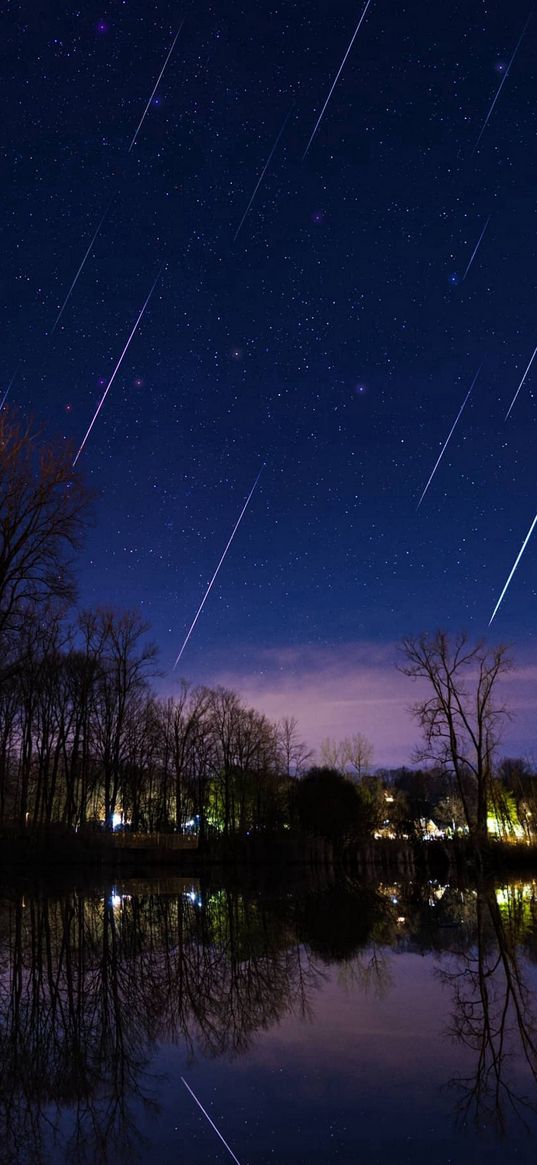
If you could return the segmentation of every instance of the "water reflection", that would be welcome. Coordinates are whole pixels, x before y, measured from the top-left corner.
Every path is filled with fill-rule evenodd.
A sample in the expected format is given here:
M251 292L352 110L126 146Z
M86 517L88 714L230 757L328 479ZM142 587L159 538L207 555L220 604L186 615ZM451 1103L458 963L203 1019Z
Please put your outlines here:
M527 907L533 924L535 889L533 885L502 888L499 892L492 887L480 886L473 896L475 941L469 949L460 951L457 968L442 971L441 976L453 991L452 1036L476 1053L473 1075L460 1077L451 1084L458 1094L457 1113L462 1120L473 1117L479 1124L494 1120L500 1132L505 1132L507 1111L512 1110L523 1120L525 1108L537 1112L536 1100L522 1092L510 1081L509 1060L514 1055L522 1058L527 1065L533 1084L537 1084L537 1027L533 997L523 976L518 944L534 935L534 926L528 926Z
M339 980L351 991L387 997L400 955L435 952L437 970L451 1001L450 1035L473 1054L472 1070L452 1082L458 1116L504 1126L507 1109L521 1116L533 1109L537 1090L527 1091L528 1071L533 1090L537 1080L537 1029L531 992L525 977L528 963L537 961L537 905L535 885L452 887L434 883L362 885L351 880L271 894L235 890L171 878L166 883L140 882L105 888L105 892L72 892L54 897L14 892L0 907L0 1117L4 1131L3 1160L16 1163L44 1161L54 1143L54 1160L84 1162L145 1159L139 1131L140 1111L158 1110L159 1084L150 1067L158 1043L178 1044L191 1057L239 1057L251 1047L258 1033L269 1030L286 1017L313 1021L318 993L324 989L331 965L337 964ZM62 1115L70 1110L68 1140ZM525 1065L525 1084L521 1085L520 1064Z

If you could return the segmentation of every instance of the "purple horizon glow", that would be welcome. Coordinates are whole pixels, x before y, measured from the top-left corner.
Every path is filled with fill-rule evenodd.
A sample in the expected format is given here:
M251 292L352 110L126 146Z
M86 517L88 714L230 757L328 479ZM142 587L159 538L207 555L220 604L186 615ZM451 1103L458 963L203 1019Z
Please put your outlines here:
M360 731L373 743L375 767L413 766L413 751L420 742L419 727L412 717L411 708L425 688L397 671L398 645L393 643L383 645L359 642L326 648L306 646L271 649L244 655L241 667L215 666L210 677L193 677L195 681L228 687L238 692L242 699L273 721L291 715L297 719L300 738L316 752L325 736L340 739ZM514 670L503 678L498 688L499 702L504 702L514 718L506 722L499 756L522 756L531 764L537 760L534 756L535 689L537 678L537 667L529 658L517 660Z

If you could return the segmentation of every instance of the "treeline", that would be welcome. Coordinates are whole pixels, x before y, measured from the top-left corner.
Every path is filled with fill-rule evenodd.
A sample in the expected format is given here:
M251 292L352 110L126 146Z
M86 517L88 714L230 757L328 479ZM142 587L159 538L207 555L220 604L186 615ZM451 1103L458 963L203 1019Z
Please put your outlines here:
M101 610L82 612L69 625L61 608L51 602L32 614L28 611L17 636L17 647L0 683L0 825L37 832L59 824L72 830L119 826L137 832L196 830L202 843L211 833L231 837L293 829L329 840L335 846L344 846L364 837L424 838L438 831L452 835L468 832L465 805L473 814L477 792L470 767L461 769L462 798L448 767L383 771L374 776L363 771L367 741L355 736L354 765L349 759L349 742L323 742L320 756L340 763L308 769L311 758L293 717L274 722L245 704L231 689L180 685L173 696L159 697L153 687L157 650L147 639L147 626L137 614ZM490 783L488 831L512 840L532 840L537 816L537 777L521 760L503 760Z
M175 695L160 698L153 689L157 650L147 639L147 626L137 614L102 610L82 612L69 625L60 609L50 604L26 620L17 637L18 649L0 684L0 826L40 832L58 824L72 830L118 826L137 832L196 830L201 843L213 834L229 838L292 829L328 840L337 848L367 837L424 838L437 830L450 835L467 832L464 804L447 767L358 774L358 761L350 768L347 748L325 741L320 756L340 757L340 766L306 767L312 761L293 717L274 722L243 703L235 692L222 688L179 686ZM513 840L532 839L537 813L537 778L522 761L503 761L490 785L488 831ZM475 786L470 769L461 774L465 802L473 810Z
M211 827L226 835L282 827L289 819L289 775L299 767L305 752L292 719L275 724L258 712L245 706L234 692L223 688L181 686L176 695L159 699L150 681L155 665L156 649L145 640L147 625L135 614L100 610L82 613L69 629L58 614L30 621L21 634L19 660L0 688L0 824L15 823L20 827L40 829L57 823L76 829L92 823L127 823L133 831L183 830L186 822L194 822L202 839Z

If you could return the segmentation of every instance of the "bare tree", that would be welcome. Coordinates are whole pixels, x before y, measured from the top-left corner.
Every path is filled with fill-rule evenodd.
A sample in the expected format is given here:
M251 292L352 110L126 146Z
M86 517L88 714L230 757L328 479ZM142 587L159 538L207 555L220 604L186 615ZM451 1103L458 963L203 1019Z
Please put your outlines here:
M199 745L200 739L204 734L204 723L210 698L206 689L191 689L187 683L183 680L178 694L168 699L161 707L161 721L167 769L171 771L174 792L175 810L175 828L182 833L187 788L193 784L194 759Z
M29 426L21 427L7 410L0 412L0 634L3 638L4 662L6 636L20 631L28 609L52 600L71 601L74 595L71 555L79 543L86 508L89 496L78 473L73 470L70 452L66 447L57 448L42 440L42 434Z
M345 762L341 743L329 737L325 737L321 742L319 751L322 765L332 769L343 771L345 767Z
M502 725L509 713L502 705L496 705L494 698L498 679L512 668L505 646L488 647L481 641L472 646L466 633L460 633L451 640L445 632L438 630L434 636L424 634L403 640L402 648L406 661L400 668L404 675L428 681L429 692L414 705L413 712L423 731L424 744L417 757L445 765L454 776L470 832L476 841L483 842L487 837L487 813L493 767L493 757L500 738Z
M101 664L95 701L96 747L103 770L105 820L108 828L111 828L120 786L123 767L129 751L129 733L140 712L140 702L148 691L148 677L154 669L156 648L153 644L140 642L149 627L136 612L128 611L121 614L101 609L94 617L94 629L95 649Z
M217 797L222 818L224 835L228 836L233 831L234 803L233 777L235 773L237 732L242 709L239 697L231 690L219 687L215 689L209 689L208 717L213 745L210 757L213 775L218 784Z
M373 759L373 746L369 740L361 733L356 733L351 737L344 740L341 746L342 758L345 768L350 767L355 771L358 781L369 772Z
M298 732L298 720L293 716L283 718L277 725L277 736L282 768L284 772L288 777L292 775L300 775L305 769L313 754L299 737Z

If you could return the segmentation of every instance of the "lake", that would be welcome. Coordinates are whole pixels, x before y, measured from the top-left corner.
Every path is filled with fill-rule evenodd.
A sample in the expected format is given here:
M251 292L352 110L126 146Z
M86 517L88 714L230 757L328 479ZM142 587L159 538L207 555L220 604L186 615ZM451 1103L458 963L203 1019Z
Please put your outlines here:
M508 884L446 885L436 882L361 882L351 877L299 875L281 870L257 883L166 877L83 886L4 886L0 907L0 1092L1 1116L0 1161L17 1163L158 1163L162 1165L269 1165L468 1165L536 1162L537 1152L537 884L527 875Z

